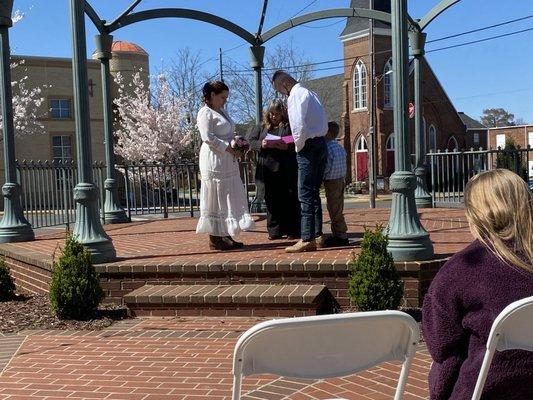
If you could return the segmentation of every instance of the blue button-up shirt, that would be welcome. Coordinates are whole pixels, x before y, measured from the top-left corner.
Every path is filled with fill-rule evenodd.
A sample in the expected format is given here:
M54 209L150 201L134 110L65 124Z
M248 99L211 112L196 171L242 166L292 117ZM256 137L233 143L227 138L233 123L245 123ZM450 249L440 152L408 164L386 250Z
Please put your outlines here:
M338 179L346 177L346 152L344 148L335 140L327 140L327 149L328 153L327 158L327 162L324 174L324 180L331 180Z

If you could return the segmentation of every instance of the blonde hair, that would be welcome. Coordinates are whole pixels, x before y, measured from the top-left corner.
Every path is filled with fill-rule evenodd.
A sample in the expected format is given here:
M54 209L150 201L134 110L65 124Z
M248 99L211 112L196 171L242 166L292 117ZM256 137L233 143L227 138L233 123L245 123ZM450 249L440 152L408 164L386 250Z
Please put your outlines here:
M500 259L508 265L520 267L533 273L533 196L525 181L516 174L506 169L496 169L475 175L467 184L464 193L466 213L472 234Z
M272 123L269 116L270 112L275 112L279 114L281 118L280 119L279 127L285 127L289 125L287 108L285 102L279 99L273 99L269 104L264 110L263 115L263 119L262 124L263 128L265 128L269 131L275 128Z

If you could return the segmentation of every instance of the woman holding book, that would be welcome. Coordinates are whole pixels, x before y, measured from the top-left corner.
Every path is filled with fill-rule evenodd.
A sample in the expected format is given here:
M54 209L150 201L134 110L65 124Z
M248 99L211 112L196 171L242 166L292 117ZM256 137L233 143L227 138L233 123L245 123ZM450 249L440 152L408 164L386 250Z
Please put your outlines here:
M280 100L272 100L264 112L262 124L253 128L248 136L251 148L258 152L257 166L255 180L263 182L265 189L265 199L267 210L267 227L269 239L273 240L282 238L286 236L291 239L298 238L300 234L300 208L297 189L297 170L296 155L289 125L286 104Z

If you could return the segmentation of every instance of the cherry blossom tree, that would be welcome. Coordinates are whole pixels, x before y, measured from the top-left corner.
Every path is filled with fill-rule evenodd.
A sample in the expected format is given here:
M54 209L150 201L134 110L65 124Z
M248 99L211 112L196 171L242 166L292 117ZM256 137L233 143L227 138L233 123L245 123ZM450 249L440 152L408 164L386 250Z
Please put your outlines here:
M161 74L153 79L152 88L147 88L138 71L132 77L131 81L127 82L121 74L117 74L115 80L118 86L118 96L115 100L116 127L115 131L116 139L115 152L125 160L131 162L175 162L189 157L188 150L193 138L194 131L188 115L186 101L175 94L171 89L165 75Z
M39 134L45 133L44 126L40 120L44 113L41 107L46 100L42 95L42 91L43 87L29 87L27 84L28 77L26 68L24 66L24 60L11 62L12 88L13 117L16 136ZM12 20L14 25L18 23L24 18L25 14L19 10L13 11ZM0 134L3 130L3 116L0 110Z

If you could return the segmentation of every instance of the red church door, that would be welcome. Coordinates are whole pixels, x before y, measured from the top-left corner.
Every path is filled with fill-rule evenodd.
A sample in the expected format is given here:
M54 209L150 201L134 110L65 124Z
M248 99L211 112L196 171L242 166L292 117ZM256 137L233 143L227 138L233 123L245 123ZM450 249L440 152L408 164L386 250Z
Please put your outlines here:
M356 148L355 146L356 154L356 175L357 181L366 181L368 178L368 149L366 140L363 135L360 135L356 143Z

